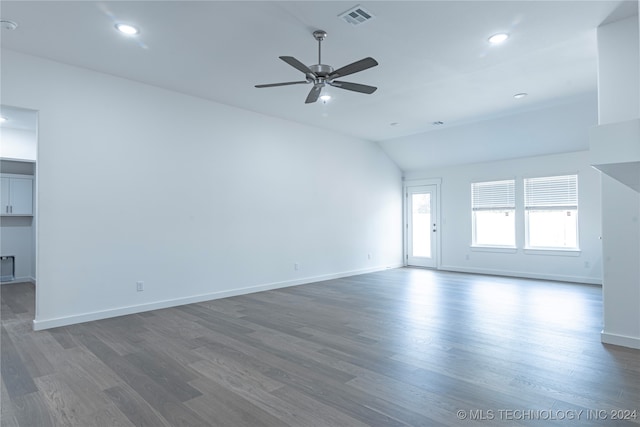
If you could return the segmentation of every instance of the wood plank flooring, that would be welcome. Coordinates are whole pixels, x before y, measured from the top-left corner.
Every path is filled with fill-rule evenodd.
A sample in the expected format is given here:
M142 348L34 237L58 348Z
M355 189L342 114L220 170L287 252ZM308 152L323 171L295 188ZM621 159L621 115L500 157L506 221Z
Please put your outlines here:
M596 286L441 272L423 269L403 268L218 300L36 332L31 330L34 311L34 286L26 283L1 286L2 427L92 426L303 426L388 426L523 425L640 426L640 351L601 344L601 289ZM616 415L628 420L613 420Z

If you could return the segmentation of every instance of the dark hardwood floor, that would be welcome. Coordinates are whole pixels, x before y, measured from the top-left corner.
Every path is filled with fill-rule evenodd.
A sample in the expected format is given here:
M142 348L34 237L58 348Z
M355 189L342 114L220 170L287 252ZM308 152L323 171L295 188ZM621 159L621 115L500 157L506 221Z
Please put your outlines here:
M605 345L600 343L601 317L601 289L596 286L452 273L405 268L149 312L37 332L32 331L34 288L30 283L1 286L2 427L23 426L155 426L386 426L523 425L638 426L640 422L640 351Z

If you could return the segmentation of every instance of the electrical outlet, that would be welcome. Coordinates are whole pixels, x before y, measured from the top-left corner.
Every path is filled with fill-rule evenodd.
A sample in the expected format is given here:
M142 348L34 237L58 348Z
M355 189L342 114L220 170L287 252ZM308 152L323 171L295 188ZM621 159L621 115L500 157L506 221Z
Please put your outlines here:
M370 261L371 259L371 253L368 253L367 257Z
M137 292L145 291L144 290L144 282L142 281L137 281L136 284L136 288Z
M589 261L585 261L584 266L586 268L590 268L590 263Z
M294 263L294 270L297 271L299 270L299 265L298 263Z

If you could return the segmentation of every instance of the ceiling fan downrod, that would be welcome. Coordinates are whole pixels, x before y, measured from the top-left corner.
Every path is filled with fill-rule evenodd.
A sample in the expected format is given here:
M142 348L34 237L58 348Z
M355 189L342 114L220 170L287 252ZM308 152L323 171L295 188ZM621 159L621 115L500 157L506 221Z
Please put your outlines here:
M311 79L316 85L320 84L324 84L328 76L335 70L331 66L322 64L321 55L321 45L322 41L326 38L327 32L323 30L317 30L312 33L314 38L318 41L318 63L308 67L314 74Z
M317 30L313 32L314 39L315 38L318 42L318 65L322 64L321 57L321 42L326 38L327 34L325 31L321 30Z

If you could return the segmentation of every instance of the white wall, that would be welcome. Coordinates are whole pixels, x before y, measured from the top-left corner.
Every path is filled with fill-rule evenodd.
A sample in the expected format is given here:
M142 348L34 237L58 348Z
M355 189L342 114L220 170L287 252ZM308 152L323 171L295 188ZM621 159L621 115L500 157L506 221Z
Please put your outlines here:
M604 279L603 288L604 310L604 324L602 335L603 342L640 348L640 194L632 190L627 186L603 174L602 178ZM598 27L598 88L599 124L604 125L640 118L640 50L639 19L637 15L629 18Z
M604 321L602 336L604 342L640 348L640 198L639 193L602 173L603 225L603 241L604 275L603 279Z
M597 31L598 51L598 111L599 125L639 118L640 114L640 104L637 97L640 92L640 72L638 40L638 16L633 16L622 20L599 27Z
M15 256L15 268L14 272L15 278L14 282L35 281L35 273L33 267L34 256L33 221L32 217L2 217L0 220L0 231L1 235L0 244L0 251L3 256Z
M38 285L35 328L41 328L344 275L401 265L401 173L376 144L198 99L98 73L8 51L2 51L2 102L39 111L38 174ZM136 293L136 281L144 281L145 291Z
M427 132L380 142L381 146L389 152L393 160L406 171L414 173L427 168L437 168L448 165L475 163L587 150L588 144L589 126L594 126L597 122L597 93L589 93L564 99L551 105L540 106L535 109L513 113L509 115L455 126L444 126Z
M31 161L36 161L36 133L32 131L2 127L0 130L0 157L3 158L24 160Z
M588 151L572 153L456 166L406 174L406 185L414 179L441 178L441 224L440 228L441 250L441 269L447 270L559 280L597 284L601 283L601 258L600 233L601 225L599 175L589 164ZM523 251L524 243L524 217L522 203L522 177L529 177L559 175L578 173L579 185L579 228L580 252L577 256L559 255L555 252L551 255ZM516 197L517 201L516 222L516 235L518 250L514 253L471 249L472 230L471 225L471 205L470 184L474 182L516 178Z

